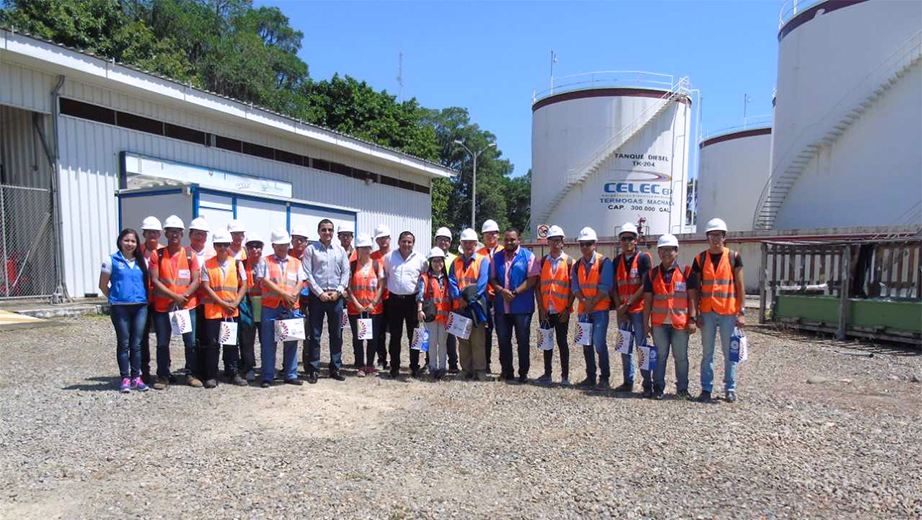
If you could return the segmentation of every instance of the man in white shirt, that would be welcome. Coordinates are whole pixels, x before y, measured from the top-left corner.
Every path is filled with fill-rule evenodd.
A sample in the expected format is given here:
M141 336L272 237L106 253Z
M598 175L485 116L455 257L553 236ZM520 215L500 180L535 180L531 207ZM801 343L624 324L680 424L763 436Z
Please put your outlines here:
M399 375L402 329L406 325L408 339L412 340L412 334L419 324L416 305L417 285L420 275L428 269L427 262L424 256L414 251L415 237L410 231L404 231L398 237L398 249L385 255L384 260L386 283L389 294L386 304L386 311L390 336L389 348L391 360L390 375L395 378ZM410 361L411 377L419 376L419 351L410 349Z

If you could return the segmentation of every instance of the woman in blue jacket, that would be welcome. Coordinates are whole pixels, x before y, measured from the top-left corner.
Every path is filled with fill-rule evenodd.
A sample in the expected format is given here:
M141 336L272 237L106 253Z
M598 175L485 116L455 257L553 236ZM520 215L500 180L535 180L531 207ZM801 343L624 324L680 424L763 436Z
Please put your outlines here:
M107 296L110 307L110 317L116 332L117 359L121 378L119 389L121 393L129 393L131 388L135 388L139 391L148 391L148 386L140 379L140 343L147 317L147 297L148 273L143 253L140 251L138 234L132 229L123 229L117 239L117 251L103 261L99 281L99 287L103 294Z

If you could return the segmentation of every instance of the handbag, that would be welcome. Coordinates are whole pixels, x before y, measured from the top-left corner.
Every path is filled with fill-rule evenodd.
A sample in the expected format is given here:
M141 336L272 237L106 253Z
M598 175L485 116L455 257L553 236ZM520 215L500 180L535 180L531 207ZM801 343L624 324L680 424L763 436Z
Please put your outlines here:
M748 359L748 340L743 330L737 327L735 327L730 339L729 352L729 357L731 362L740 363Z
M429 348L429 331L424 327L418 327L414 329L413 340L409 348L423 352L428 352Z
M658 363L656 347L639 346L637 351L641 370L650 371L655 371Z
M577 344L585 346L592 346L592 336L593 324L585 320L589 319L583 314L578 320L574 342Z
M537 347L540 350L545 351L554 350L554 334L555 330L548 320L546 320L539 323L539 337Z
M374 340L373 320L369 318L367 313L363 313L361 318L356 320L356 336L358 340Z
M219 333L219 344L224 345L237 345L238 339L238 323L231 320L221 321Z
M172 336L180 336L184 334L192 332L192 323L189 309L183 309L169 312L169 316L171 325L171 330Z
M469 339L473 324L472 320L457 313L452 312L449 315L448 321L446 325L446 329L448 333L465 340Z
M629 331L620 329L617 331L616 344L616 352L621 354L630 355L632 352L632 344L633 334Z
M285 341L306 340L304 321L304 317L298 313L288 312L286 319L276 319L274 324L275 336L276 341Z

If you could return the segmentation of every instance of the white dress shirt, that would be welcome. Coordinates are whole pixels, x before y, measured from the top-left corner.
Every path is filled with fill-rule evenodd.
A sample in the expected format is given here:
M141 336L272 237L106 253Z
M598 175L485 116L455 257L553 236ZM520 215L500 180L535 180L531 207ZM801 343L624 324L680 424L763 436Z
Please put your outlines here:
M428 264L425 258L420 254L414 251L405 259L401 256L399 248L388 253L384 258L384 263L387 289L393 294L400 295L410 295L416 293L418 280L421 274L427 271Z

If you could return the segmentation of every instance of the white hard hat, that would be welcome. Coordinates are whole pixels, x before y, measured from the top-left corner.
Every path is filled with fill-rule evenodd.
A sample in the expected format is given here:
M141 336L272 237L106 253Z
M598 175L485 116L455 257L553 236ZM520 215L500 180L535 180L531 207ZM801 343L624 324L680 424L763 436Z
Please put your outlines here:
M446 227L440 227L437 231L435 235L436 238L440 237L444 237L449 239L450 241L452 238L452 234L448 228Z
M261 236L256 232L249 232L245 242L247 244L257 242L261 244L261 245L265 243L264 242Z
M670 234L664 234L659 237L657 244L657 248L666 247L674 247L678 248L679 244L677 239L674 235Z
M142 231L147 230L162 231L162 228L160 220L153 216L149 216L143 219L141 227Z
M552 238L554 237L565 238L565 234L562 228L556 225L551 225L546 238Z
M240 232L247 232L241 220L233 219L227 226L227 230L229 233Z
M355 246L356 248L367 247L373 247L371 236L365 233L361 233L356 237Z
M706 226L706 233L713 231L722 231L726 232L728 231L726 223L722 219L718 218L714 218L709 220Z
M384 224L379 224L374 230L374 238L377 239L383 237L391 237L391 231L388 226Z
M307 227L303 225L298 225L293 228L291 235L294 236L300 236L305 238L305 239L309 238Z
M198 230L202 231L209 232L210 230L209 226L206 220L202 217L199 217L192 220L189 227L190 230Z
M619 238L623 233L631 233L638 237L639 233L635 224L627 222L621 228L618 234Z
M430 260L436 257L444 258L446 256L444 251L441 248L437 247L433 247L429 252L426 259Z
M212 243L231 243L232 241L231 237L229 232L224 230L219 229L214 232L212 239Z
M581 242L588 241L597 241L597 236L595 231L590 227L584 227L579 233L577 241Z
M337 234L343 233L347 233L354 234L354 233L350 226L344 224L340 224L337 228Z
M481 233L494 232L499 232L498 224L492 219L488 219L483 223Z
M185 229L184 223L177 215L172 215L166 219L163 225L164 228L170 228Z
M466 228L468 229L463 230L460 236L460 241L464 242L465 241L478 241L477 233L471 228Z
M288 232L283 228L277 228L271 232L270 236L270 240L273 245L280 245L284 244L287 245L290 243L291 239Z

